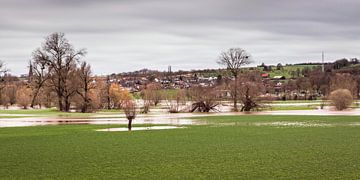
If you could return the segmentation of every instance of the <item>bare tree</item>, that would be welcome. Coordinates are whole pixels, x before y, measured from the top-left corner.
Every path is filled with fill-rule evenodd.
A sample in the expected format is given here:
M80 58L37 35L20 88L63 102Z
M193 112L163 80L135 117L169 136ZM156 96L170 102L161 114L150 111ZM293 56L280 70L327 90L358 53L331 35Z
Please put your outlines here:
M151 83L147 85L146 85L145 89L143 89L141 94L143 99L149 103L149 104L153 104L155 107L162 100L163 96L161 92L161 88L160 84L155 83Z
M241 75L238 80L239 80L238 90L239 94L239 98L242 102L242 106L241 111L243 111L247 112L256 109L260 108L260 99L257 97L263 93L265 88L261 80L260 74L257 72L248 72L246 73Z
M89 108L89 107L91 104L91 100L89 96L90 90L95 88L95 86L93 83L92 73L91 70L91 66L85 62L82 62L80 67L78 70L79 83L79 87L77 90L77 94L81 97L82 101L82 105L81 112L83 113L88 112Z
M22 107L23 109L27 109L29 105L30 104L32 99L31 96L32 92L30 88L26 86L23 86L19 88L16 93L16 97L17 105Z
M226 66L227 68L235 78L235 92L233 98L234 107L234 111L238 111L237 102L238 97L237 88L237 82L238 76L240 73L240 68L245 65L252 63L252 61L249 54L243 49L239 48L232 48L227 51L223 52L222 52L218 61L218 64Z
M132 126L132 122L136 117L136 105L134 101L132 100L126 100L124 103L123 109L126 116L128 120L128 130L131 131Z
M36 100L37 100L39 93L44 87L47 80L49 79L50 75L46 61L42 60L46 58L44 54L39 51L35 51L33 54L33 58L30 62L30 66L29 66L31 74L30 72L29 74L30 86L32 90L32 98L30 108L34 108Z
M80 58L84 56L86 52L84 49L80 50L75 50L65 37L64 33L53 33L46 38L44 44L33 53L36 54L40 54L42 63L46 64L48 70L50 74L50 84L55 92L57 93L58 102L58 106L60 111L66 111L66 112L70 110L70 97L74 95L77 91L77 87L73 80L76 75L76 67L78 62Z
M219 111L215 108L221 103L218 102L217 97L217 89L214 87L194 87L192 88L191 88L189 93L194 102L193 101L192 106L190 112L196 112L194 111L202 112Z
M8 71L8 70L5 66L4 62L0 60L0 100L3 93L3 90L6 86L6 79L5 77Z
M111 87L110 76L107 76L106 80L106 84L104 88L106 102L107 104L107 109L110 110L111 108L111 100L110 93Z
M186 93L184 89L180 89L176 91L174 92L176 93L169 93L165 95L164 96L166 100L166 103L169 109L169 112L172 113L178 113L183 111L185 110L181 108L181 106L186 104Z
M308 100L308 94L311 93L312 89L312 86L310 81L309 78L305 77L299 77L298 79L297 77L296 83L298 91L299 92L302 94L304 94L304 100Z
M330 90L333 91L339 89L348 89L354 97L357 97L357 83L353 76L351 74L347 73L337 73L331 77L330 84Z
M5 96L6 101L7 99L7 107L8 105L12 105L16 104L16 94L18 85L13 82L7 82L7 83L4 89L4 93L3 93Z

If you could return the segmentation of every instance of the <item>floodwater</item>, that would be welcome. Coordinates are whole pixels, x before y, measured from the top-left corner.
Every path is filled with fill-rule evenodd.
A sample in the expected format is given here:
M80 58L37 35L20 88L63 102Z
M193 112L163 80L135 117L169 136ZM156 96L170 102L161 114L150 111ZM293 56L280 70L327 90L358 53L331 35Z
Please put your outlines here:
M15 117L9 118L0 118L0 127L11 127L34 126L51 125L74 124L97 124L102 125L100 124L108 125L113 124L124 125L128 124L128 121L124 115L119 115L114 117L114 115L105 115L104 116L96 115L92 117L86 118L64 118L60 117L56 118L44 117L29 117L19 118ZM143 124L166 125L174 125L178 126L185 125L200 125L206 123L202 121L198 121L187 118L188 117L204 116L200 114L191 116L189 113L184 113L183 115L179 114L165 114L143 115L138 115L134 121L133 119L133 124L137 125L138 124Z
M306 115L339 115L360 116L360 108L350 110L340 111L335 111L331 109L327 108L326 109L308 110L295 110L273 111L265 111L246 113L240 113L228 112L198 113L169 113L164 109L152 109L149 114L139 114L133 122L133 124L138 125L148 124L155 125L171 125L175 126L194 125L203 125L207 122L192 119L190 119L194 117L213 116L236 115ZM0 118L0 127L14 127L31 126L50 125L73 124L101 124L108 125L112 124L125 125L129 122L124 115L120 113L118 115L114 114L110 114L98 113L91 117L85 118L68 118L60 117L56 118L46 117L29 117L29 115L17 115L13 117L9 118Z

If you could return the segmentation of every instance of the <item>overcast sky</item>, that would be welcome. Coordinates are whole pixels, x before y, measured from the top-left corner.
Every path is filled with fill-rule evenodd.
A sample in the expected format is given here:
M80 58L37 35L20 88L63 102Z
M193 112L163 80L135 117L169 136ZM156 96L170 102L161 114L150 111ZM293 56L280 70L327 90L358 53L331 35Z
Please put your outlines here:
M172 65L173 70L184 69L220 68L216 61L221 51L234 47L239 47L248 51L255 61L254 65L264 62L268 64L320 61L322 49L326 54L326 60L330 61L341 58L359 57L360 47L360 0L354 0L254 0L82 0L0 0L0 59L5 62L13 74L27 73L26 67L34 49L40 46L46 36L53 32L64 32L68 40L77 48L86 48L88 53L84 60L90 62L96 74L103 74L136 70L144 68L166 70L168 65Z

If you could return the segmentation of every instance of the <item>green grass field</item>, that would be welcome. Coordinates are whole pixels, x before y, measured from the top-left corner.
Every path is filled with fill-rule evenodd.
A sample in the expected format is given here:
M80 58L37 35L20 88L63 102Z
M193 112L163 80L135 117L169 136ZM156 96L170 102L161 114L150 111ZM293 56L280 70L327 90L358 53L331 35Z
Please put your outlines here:
M96 132L95 129L110 127L120 127L112 125L69 125L30 127L6 128L0 128L0 179L130 179L266 179L360 179L360 135L359 116L223 116L219 117L196 118L200 121L207 121L208 125L189 126L183 129L152 131L114 132ZM315 126L276 126L280 122L306 123ZM276 123L269 125L265 123Z
M79 113L75 112L71 113L61 112L59 111L55 108L51 108L47 109L28 109L10 110L0 110L0 114L7 114L14 115L19 114L41 116L88 116L92 114L90 113Z
M104 109L99 111L96 113L90 113L70 112L63 112L59 111L55 108L51 108L47 109L29 109L9 110L0 110L0 118L11 118L32 117L51 117L72 118L84 118L91 117L95 115L99 115L103 114L110 115L118 115L123 114L123 110L114 109L108 110Z

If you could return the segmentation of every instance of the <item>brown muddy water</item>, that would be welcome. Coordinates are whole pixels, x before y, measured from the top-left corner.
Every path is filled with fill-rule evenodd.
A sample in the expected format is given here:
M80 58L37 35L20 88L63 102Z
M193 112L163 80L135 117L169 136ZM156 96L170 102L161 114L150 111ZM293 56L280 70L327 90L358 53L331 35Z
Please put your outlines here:
M112 114L102 114L100 113L93 116L85 118L72 118L54 117L56 118L48 117L27 117L29 116L24 114L22 118L21 115L17 115L11 118L0 118L0 127L15 127L32 126L51 125L74 124L94 124L111 125L115 124L122 125L126 125L128 121L123 114L116 115ZM235 113L231 112L209 113L177 113L173 114L169 113L160 110L158 111L153 111L149 114L140 114L133 122L134 125L142 125L146 124L153 125L169 125L176 126L197 125L201 125L208 124L204 121L201 121L192 119L190 118L197 117L209 116L244 115L250 115L247 113ZM344 111L335 111L330 109L306 110L297 110L275 111L268 111L254 112L250 113L252 115L327 115L341 115L360 116L360 108Z

